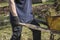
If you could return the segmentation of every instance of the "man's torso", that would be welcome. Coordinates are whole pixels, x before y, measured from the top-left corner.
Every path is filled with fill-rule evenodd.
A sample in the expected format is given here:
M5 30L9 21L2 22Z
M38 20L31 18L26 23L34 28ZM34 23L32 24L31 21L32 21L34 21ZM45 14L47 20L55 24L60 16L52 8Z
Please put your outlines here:
M30 0L15 0L16 8L18 16L21 21L21 22L25 22L25 23L33 20L32 9L32 1Z

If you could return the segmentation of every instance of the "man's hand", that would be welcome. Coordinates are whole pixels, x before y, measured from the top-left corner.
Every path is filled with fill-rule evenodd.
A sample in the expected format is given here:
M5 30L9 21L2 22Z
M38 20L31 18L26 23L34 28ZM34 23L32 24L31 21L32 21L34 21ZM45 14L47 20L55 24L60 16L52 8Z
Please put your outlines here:
M16 7L14 0L9 0L9 5L10 11L13 17L12 16L13 20L12 18L12 23L16 26L18 26L20 21L17 14Z

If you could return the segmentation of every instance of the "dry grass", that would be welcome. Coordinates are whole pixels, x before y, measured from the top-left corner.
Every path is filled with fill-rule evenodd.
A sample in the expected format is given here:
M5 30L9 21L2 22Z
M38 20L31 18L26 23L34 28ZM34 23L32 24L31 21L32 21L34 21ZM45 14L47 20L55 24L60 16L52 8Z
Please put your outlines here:
M11 38L12 32L11 26L8 26L8 27L0 30L0 40L9 40ZM21 40L32 40L33 36L32 38L32 34L31 30L30 30L27 28L23 27ZM41 39L44 40L49 40L50 38L50 33L46 32L43 32L42 30L42 34L40 35L42 35ZM58 34L54 34L55 36L55 40L57 40L60 36Z

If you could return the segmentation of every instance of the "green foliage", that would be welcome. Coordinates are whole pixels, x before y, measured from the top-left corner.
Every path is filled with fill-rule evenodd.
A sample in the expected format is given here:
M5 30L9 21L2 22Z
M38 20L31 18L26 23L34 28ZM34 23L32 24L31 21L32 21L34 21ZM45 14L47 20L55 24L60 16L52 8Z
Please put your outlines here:
M9 21L9 16L5 16L4 13L2 16L0 13L0 26L4 26L10 24Z
M0 3L0 7L8 6L8 3L6 2L2 2L4 3Z
M6 20L7 19L8 21L9 17L10 16L5 16L5 14L0 14L0 21Z
M47 2L54 2L54 0L50 0Z
M4 15L1 15L0 13L0 21L3 21L5 19Z

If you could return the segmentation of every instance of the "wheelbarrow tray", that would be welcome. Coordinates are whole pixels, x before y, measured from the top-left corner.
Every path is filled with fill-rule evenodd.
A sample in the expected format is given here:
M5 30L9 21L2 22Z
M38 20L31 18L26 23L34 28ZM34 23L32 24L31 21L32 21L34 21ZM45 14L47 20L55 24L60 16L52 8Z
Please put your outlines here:
M49 29L54 32L60 32L60 16L48 16L47 18L47 22L49 26Z

